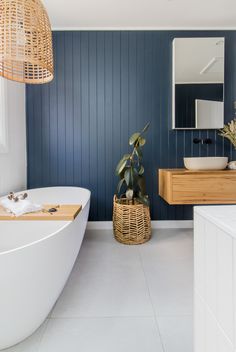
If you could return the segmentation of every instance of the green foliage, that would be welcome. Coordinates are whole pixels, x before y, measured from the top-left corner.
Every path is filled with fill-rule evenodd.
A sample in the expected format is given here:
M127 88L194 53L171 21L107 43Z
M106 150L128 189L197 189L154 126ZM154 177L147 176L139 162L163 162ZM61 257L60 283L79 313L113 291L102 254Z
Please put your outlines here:
M147 123L141 132L137 132L132 135L129 139L129 145L133 147L133 151L129 154L125 154L119 162L116 168L116 175L120 177L120 180L117 187L117 194L118 198L124 195L129 199L137 198L140 202L146 205L149 205L149 201L146 195L146 191L144 175L144 168L142 164L142 160L143 156L142 149L146 142L146 140L142 135L148 130L150 123ZM121 192L123 188L123 193Z

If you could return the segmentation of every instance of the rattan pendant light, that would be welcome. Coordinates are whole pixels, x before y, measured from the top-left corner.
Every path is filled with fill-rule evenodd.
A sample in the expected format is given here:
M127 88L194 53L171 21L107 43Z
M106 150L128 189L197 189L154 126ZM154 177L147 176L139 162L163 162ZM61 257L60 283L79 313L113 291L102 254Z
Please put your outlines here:
M53 63L52 36L50 22L46 11L40 0L0 0L0 75L8 79L24 83L31 83L36 84L47 83L53 79Z

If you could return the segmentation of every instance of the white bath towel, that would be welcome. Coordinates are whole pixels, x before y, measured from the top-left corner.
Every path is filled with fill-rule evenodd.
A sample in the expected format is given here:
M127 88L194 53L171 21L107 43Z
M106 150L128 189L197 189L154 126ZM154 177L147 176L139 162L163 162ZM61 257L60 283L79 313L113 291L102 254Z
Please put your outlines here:
M0 201L0 202L3 207L9 212L15 215L16 216L20 216L24 214L35 212L37 212L43 209L43 208L41 205L32 203L28 200L24 199L25 200L20 200L17 202L12 201L7 198L5 198Z

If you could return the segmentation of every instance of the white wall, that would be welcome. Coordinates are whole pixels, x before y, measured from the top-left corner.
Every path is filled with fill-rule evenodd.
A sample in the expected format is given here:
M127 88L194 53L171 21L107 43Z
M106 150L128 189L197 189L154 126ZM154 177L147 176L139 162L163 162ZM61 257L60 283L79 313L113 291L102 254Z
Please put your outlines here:
M7 117L8 149L7 153L0 153L0 195L3 195L11 191L22 190L26 188L27 176L26 170L27 166L26 161L26 124L25 101L25 86L26 85L11 81L6 81L7 105Z

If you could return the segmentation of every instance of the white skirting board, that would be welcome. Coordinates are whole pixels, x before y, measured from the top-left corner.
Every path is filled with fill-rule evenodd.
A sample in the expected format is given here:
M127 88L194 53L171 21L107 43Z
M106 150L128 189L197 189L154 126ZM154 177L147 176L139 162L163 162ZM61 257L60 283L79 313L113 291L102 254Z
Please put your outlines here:
M152 229L165 229L170 228L174 229L189 228L193 228L193 221L191 220L162 220L158 221L153 221L151 222L152 226ZM111 230L112 228L112 221L89 221L87 225L87 230Z

